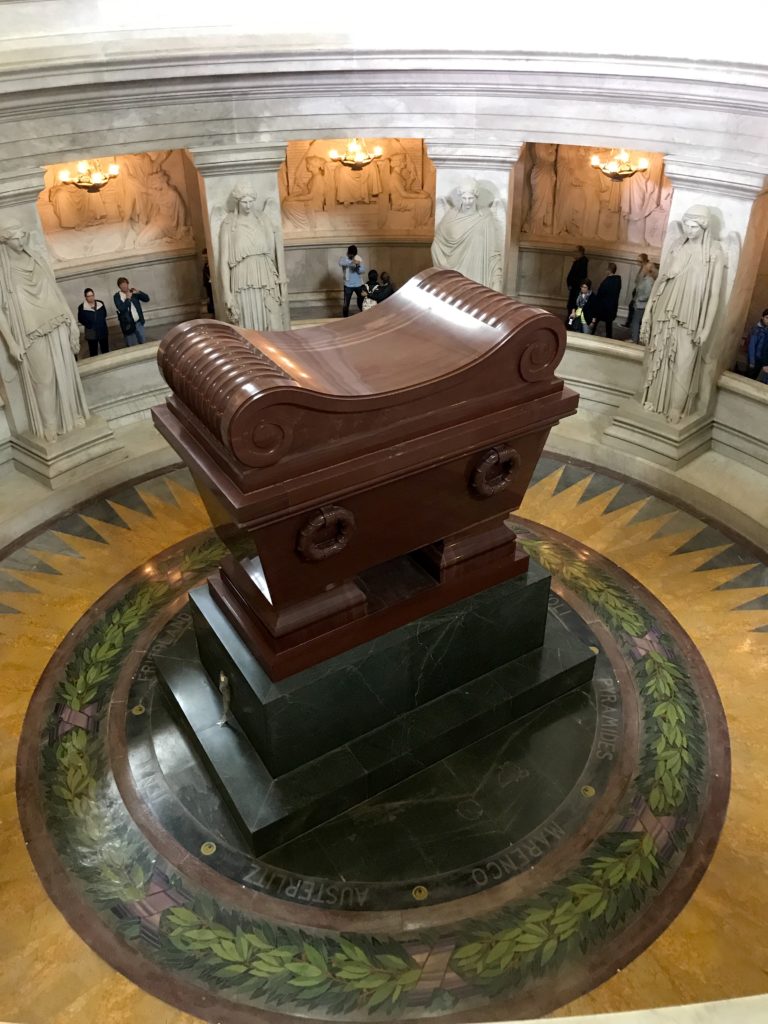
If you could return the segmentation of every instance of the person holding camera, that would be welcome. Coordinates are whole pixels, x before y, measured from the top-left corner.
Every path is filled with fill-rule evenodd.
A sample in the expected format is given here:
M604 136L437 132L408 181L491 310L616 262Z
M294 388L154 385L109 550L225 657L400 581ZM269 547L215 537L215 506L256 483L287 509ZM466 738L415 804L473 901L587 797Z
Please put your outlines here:
M339 266L343 268L344 289L343 317L348 317L352 294L355 293L359 311L363 310L363 296L362 292L363 282L362 276L365 271L365 267L355 245L350 245L347 250L347 256L339 259Z
M114 295L114 302L121 330L123 334L126 346L130 347L145 342L145 319L142 307L142 302L150 302L150 297L146 293L130 286L128 279L124 277L119 277L117 283L118 290Z

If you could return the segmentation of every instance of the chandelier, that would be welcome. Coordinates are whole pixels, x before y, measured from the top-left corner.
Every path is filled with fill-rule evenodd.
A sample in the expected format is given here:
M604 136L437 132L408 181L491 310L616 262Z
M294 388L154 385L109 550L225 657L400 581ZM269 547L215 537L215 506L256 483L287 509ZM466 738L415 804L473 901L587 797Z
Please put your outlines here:
M649 160L645 157L641 157L635 162L631 160L631 155L623 149L618 151L612 150L609 156L593 154L590 162L592 167L599 170L611 180L620 182L632 176L639 171L646 171L649 167Z
M111 180L119 174L120 168L117 163L110 163L104 171L99 160L90 161L82 160L77 163L75 176L67 167L58 172L58 178L60 182L73 185L79 189L92 193L97 193Z
M330 160L338 161L346 166L358 170L380 157L383 151L381 146L375 146L370 152L367 148L364 140L356 137L347 141L345 153L341 154L335 149L329 151Z

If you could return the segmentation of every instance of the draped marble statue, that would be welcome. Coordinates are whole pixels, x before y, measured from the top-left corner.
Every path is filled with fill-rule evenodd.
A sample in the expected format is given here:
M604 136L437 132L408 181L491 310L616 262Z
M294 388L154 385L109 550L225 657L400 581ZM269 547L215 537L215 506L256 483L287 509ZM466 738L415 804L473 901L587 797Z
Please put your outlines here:
M219 263L221 288L230 322L247 329L262 330L279 330L285 328L285 311L279 267L278 241L275 229L265 211L256 211L257 195L247 184L236 185L231 195L236 208L224 218L220 231Z
M80 346L79 329L46 259L34 252L31 246L29 232L17 222L8 222L0 228L0 337L17 367L32 435L50 442L86 423L88 411L75 359Z
M431 251L434 266L457 270L465 276L486 286L500 290L502 286L503 270L503 229L493 209L493 202L481 207L479 203L480 191L477 182L471 180L464 183L452 194L447 211L437 225Z
M640 332L640 341L647 346L645 377L641 399L645 409L663 415L673 423L697 411L704 404L706 393L704 378L708 367L717 366L711 350L712 332L718 313L722 307L727 259L723 246L713 235L711 210L703 205L689 208L675 229L682 237L672 244L663 261L658 278L647 305Z

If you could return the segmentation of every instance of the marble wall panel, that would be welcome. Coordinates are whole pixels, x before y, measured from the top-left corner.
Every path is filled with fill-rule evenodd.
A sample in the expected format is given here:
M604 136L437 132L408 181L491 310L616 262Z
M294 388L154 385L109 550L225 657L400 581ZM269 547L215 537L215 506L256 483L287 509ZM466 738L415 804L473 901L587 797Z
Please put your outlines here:
M343 294L342 272L337 260L346 254L346 240L341 244L332 242L321 244L287 244L285 248L286 264L289 281L288 291L292 318L299 319L320 316L339 316ZM429 242L410 243L377 241L359 244L359 251L367 270L387 271L397 287L418 272L432 265Z
M768 433L759 427L768 422L768 386L726 371L718 381L717 398L712 436L712 446L714 450L722 453L751 468L768 474ZM768 506L761 517L764 527L768 520Z
M625 401L634 395L640 386L644 352L631 343L605 340L588 335L581 335L568 332L565 356L558 369L558 375L580 394L580 408L601 414L611 414Z
M157 363L157 343L146 344L85 360L80 366L81 377L89 406L92 412L106 420L113 429L141 420L149 420L151 407L162 403L170 392L160 373Z

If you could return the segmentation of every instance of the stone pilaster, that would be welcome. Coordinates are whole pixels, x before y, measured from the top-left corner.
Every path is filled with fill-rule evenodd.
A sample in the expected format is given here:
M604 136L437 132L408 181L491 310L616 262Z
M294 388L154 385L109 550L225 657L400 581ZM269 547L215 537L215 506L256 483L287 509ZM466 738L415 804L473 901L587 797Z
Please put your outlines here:
M436 169L436 225L445 211L445 206L440 200L447 201L452 191L468 179L473 179L490 190L496 197L501 208L498 213L504 231L504 261L503 290L506 294L515 295L517 276L518 244L510 241L511 212L514 204L515 167L521 153L523 143L488 144L435 141L425 138L428 154Z
M213 287L216 315L219 320L226 320L226 311L220 285L219 232L224 216L232 210L230 195L237 184L246 183L255 190L261 207L262 201L266 203L265 209L275 229L277 241L277 260L283 295L284 327L290 328L290 315L288 303L288 286L281 221L278 171L285 158L285 146L271 146L258 147L216 148L193 148L189 151L199 175L201 196L205 218L206 243Z
M665 159L665 173L674 186L669 222L680 221L690 207L701 204L716 213L716 233L729 259L725 282L719 302L720 311L707 344L707 360L702 376L699 405L695 412L678 423L670 423L662 415L642 409L639 394L620 407L604 434L606 443L674 469L680 468L710 448L717 377L730 363L744 322L758 268L761 246L754 243L758 235L763 239L768 213L763 204L754 204L764 187L764 175L756 172L694 163L670 156ZM672 239L668 229L661 257L662 266Z

